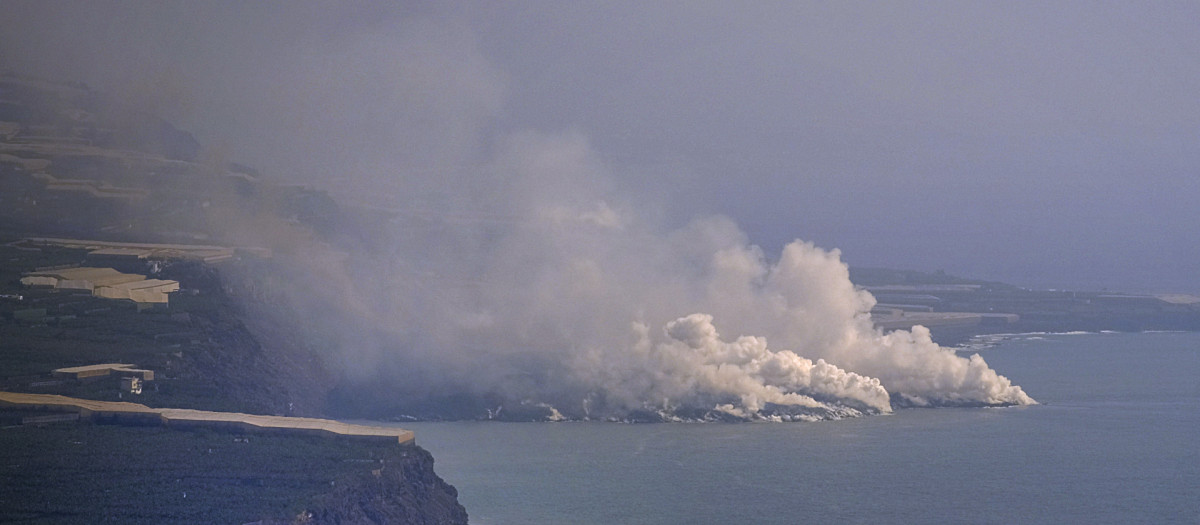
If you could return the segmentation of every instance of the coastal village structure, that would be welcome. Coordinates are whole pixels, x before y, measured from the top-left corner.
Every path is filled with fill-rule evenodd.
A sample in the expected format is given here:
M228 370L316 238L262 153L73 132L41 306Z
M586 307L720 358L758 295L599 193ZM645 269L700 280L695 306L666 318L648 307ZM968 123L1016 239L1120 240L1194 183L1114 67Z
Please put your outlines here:
M20 281L27 286L46 286L58 289L91 291L93 296L114 299L125 299L140 303L166 304L169 300L169 293L179 291L179 282L171 280L149 279L142 275L123 273L111 268L76 267L72 268L50 269L27 273Z
M137 377L123 377L121 380L121 391L133 394L142 394L142 381Z
M94 292L94 296L113 299L125 299L140 303L166 303L170 300L168 294L179 290L179 283L172 280L147 279L98 288Z
M177 259L196 260L210 264L230 260L241 253L261 257L270 257L270 250L258 247L240 247L236 248L211 245L168 244L156 243L138 243L76 239L35 237L24 239L22 243L33 246L55 246L88 250L88 260L109 258L118 259Z
M30 272L21 279L22 284L30 286L47 286L59 289L95 291L98 287L112 286L145 279L144 276L133 274L125 274L111 268L77 267L53 269L41 271Z
M157 424L172 428L213 428L240 432L297 434L403 444L415 444L415 433L400 428L368 426L314 418L256 415L249 414L182 409L167 409L151 408L137 403L95 401L48 394L35 394L0 392L0 409L70 415L72 420L138 425Z
M983 286L975 284L931 284L929 285L888 285L863 287L879 301L870 312L873 323L877 328L887 331L902 329L911 330L916 324L931 328L969 328L982 325L989 326L1006 326L1017 322L1020 318L1017 314L999 313L957 312L935 311L935 307L943 301L938 294L976 294Z
M100 364L63 368L53 370L52 375L57 378L63 378L81 380L103 377L113 374L125 377L135 377L143 381L154 381L154 370L138 369L135 364L113 363Z
M68 290L87 290L97 297L130 300L143 305L165 304L169 302L169 294L180 289L179 283L173 280L151 279L143 275L122 272L112 267L125 269L144 268L147 261L162 260L193 260L208 264L224 262L243 254L258 257L271 257L270 249L250 247L233 248L222 246L123 242L57 238L28 238L9 244L37 249L38 245L88 250L87 261L98 266L40 268L23 276L21 282L28 286L42 286Z

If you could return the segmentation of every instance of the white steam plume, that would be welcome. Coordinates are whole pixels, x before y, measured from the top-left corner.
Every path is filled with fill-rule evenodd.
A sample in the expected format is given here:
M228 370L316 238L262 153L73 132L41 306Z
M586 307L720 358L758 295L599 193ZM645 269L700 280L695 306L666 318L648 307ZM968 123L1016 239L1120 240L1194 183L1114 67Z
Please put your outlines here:
M670 340L651 347L646 333L634 350L657 354L656 359L669 362L675 373L666 386L676 389L669 395L679 398L709 393L737 396L737 413L752 414L763 410L767 404L828 408L805 393L882 412L891 411L888 392L876 380L843 370L822 360L814 362L787 350L771 351L763 337L742 336L731 342L720 340L711 315L692 314L667 323L665 331ZM691 391L679 391L679 385L687 385Z
M268 65L277 75L228 75L250 91L269 78L271 98L241 107L265 109L245 122L265 121L280 143L266 145L276 152L294 152L341 197L360 198L393 214L365 215L343 224L336 249L289 227L242 215L224 218L237 242L275 247L279 266L270 275L290 317L350 380L396 386L380 396L446 396L461 393L555 407L567 416L618 417L632 411L719 411L727 414L817 416L889 411L891 404L1007 404L1033 401L977 358L965 359L932 343L921 330L883 335L872 327L867 313L875 300L852 285L839 253L795 241L778 254L764 254L729 218L701 216L685 224L663 222L612 175L581 133L514 132L498 123L505 113L506 74L487 59L469 26L419 16L398 26L320 40L319 52L285 53L281 63L247 63L256 72ZM676 196L697 195L707 187L679 187Z
M638 410L695 414L720 412L740 417L829 417L891 411L893 405L997 405L1034 403L1032 399L976 356L966 359L932 342L923 328L884 335L872 326L868 313L875 299L854 287L837 250L827 251L801 241L790 243L773 263L728 218L699 218L677 229L658 226L635 213L612 189L604 169L581 136L519 135L508 141L484 178L441 209L399 221L380 237L385 258L347 257L340 268L321 267L321 272L369 273L371 279L338 279L353 289L328 292L335 295L351 294L372 326L369 337L356 328L339 342L361 374L382 374L389 363L399 370L421 370L404 376L409 393L423 389L496 395L528 405L549 404L568 416L617 417ZM733 337L722 340L715 326Z

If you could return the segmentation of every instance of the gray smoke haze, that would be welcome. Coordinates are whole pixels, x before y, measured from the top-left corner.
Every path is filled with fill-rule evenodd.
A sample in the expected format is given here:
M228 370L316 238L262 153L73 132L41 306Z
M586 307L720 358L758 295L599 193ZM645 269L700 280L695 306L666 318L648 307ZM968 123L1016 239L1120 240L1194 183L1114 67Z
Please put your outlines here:
M1193 95L1200 78L1193 23L1200 7L1185 3L1060 2L995 5L945 1L915 5L836 4L588 3L323 4L255 2L7 2L0 20L0 66L45 77L78 80L152 105L223 155L282 179L305 181L388 205L441 204L449 178L472 179L477 167L498 153L496 144L521 131L582 133L613 170L614 183L678 227L697 215L722 214L735 219L757 243L774 252L797 236L842 249L851 264L931 269L1034 287L1199 292L1200 253L1191 225L1200 222L1200 180L1193 173L1200 160L1200 100Z
M213 148L212 155L254 165L276 180L312 183L344 199L395 211L401 218L371 227L361 250L335 249L271 228L241 228L244 242L273 243L291 264L285 276L304 285L285 294L350 373L365 376L393 367L414 383L445 384L555 404L661 408L689 403L749 412L772 404L831 410L886 411L890 403L1023 403L1030 399L976 358L964 359L931 343L923 331L878 334L864 315L872 300L846 280L841 253L854 264L932 269L1031 286L1199 292L1200 253L1192 225L1200 223L1197 130L1200 80L1192 4L1064 3L876 5L872 4L570 3L412 5L253 3L6 2L0 22L0 69L88 84L153 106Z
M435 391L498 395L502 400L552 408L570 417L619 417L638 410L674 415L714 409L741 418L813 419L892 411L892 405L996 405L1033 403L1031 398L975 356L968 360L931 342L925 330L880 334L867 317L875 299L853 286L838 254L795 240L770 260L729 218L701 217L675 229L643 216L609 184L610 174L583 136L519 133L505 140L472 188L423 216L401 218L372 232L372 242L387 248L379 257L353 252L338 256L307 243L296 253L280 253L295 292L290 302L313 308L299 319L327 320L323 332L339 338L329 344L352 377L375 380L392 376L409 395Z

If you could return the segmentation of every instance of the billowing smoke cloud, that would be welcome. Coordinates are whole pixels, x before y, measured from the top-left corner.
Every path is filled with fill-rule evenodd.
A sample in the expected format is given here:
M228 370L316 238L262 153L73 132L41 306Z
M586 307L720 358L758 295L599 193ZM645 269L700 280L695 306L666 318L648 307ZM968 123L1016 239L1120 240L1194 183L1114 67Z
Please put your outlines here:
M738 403L718 406L721 410L748 417L763 411L767 404L824 409L833 408L805 394L836 400L843 405L856 405L882 412L891 411L888 393L877 380L843 370L822 360L814 362L787 350L770 351L764 338L744 335L731 342L721 341L709 314L692 314L666 324L666 335L672 340L652 347L644 326L638 326L642 338L634 348L634 353L657 354L649 359L671 368L670 380L662 382L664 388L675 390L664 393L662 397L691 401L698 394L709 393L737 397ZM689 392L680 386L695 390Z
M807 419L889 412L895 406L1028 404L1034 401L976 356L966 359L932 342L924 328L883 334L872 326L868 313L875 299L852 284L839 253L796 240L773 261L726 217L702 217L673 228L641 215L610 183L607 171L582 135L519 133L505 141L480 177L437 210L398 209L401 215L371 236L377 258L363 252L326 260L302 272L320 271L321 281L339 283L330 292L347 311L356 312L356 324L337 321L335 346L351 377L378 379L392 373L406 395L465 393L498 398L500 404L551 407L569 417L619 417L648 412L665 417ZM318 260L304 256L306 266Z

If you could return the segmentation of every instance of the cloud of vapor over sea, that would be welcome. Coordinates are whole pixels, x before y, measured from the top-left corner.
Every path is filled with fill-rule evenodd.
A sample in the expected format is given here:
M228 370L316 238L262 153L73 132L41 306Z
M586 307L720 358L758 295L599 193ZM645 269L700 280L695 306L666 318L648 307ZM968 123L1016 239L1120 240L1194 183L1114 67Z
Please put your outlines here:
M607 169L582 135L523 132L506 139L480 176L437 210L406 211L368 237L372 249L331 259L296 258L287 263L308 282L338 283L324 297L305 295L310 304L342 305L334 311L355 315L325 325L351 380L394 382L402 396L483 396L502 406L544 407L556 417L622 418L634 413L651 413L666 418L813 419L888 412L895 406L1028 404L1034 401L978 357L965 358L932 342L924 328L883 334L868 319L874 297L852 285L838 252L796 240L775 257L764 253L730 220L721 216L700 217L674 228L643 214L612 185ZM330 317L329 309L317 306L312 317Z

